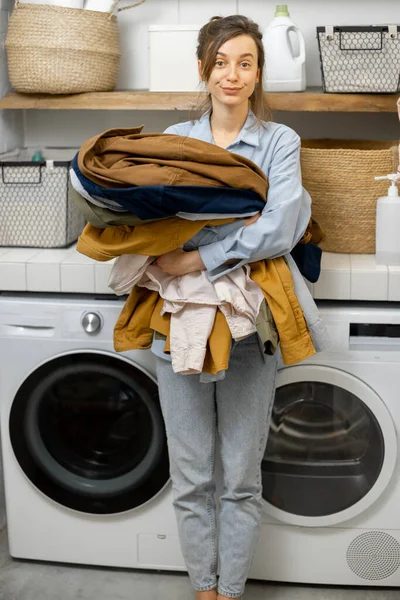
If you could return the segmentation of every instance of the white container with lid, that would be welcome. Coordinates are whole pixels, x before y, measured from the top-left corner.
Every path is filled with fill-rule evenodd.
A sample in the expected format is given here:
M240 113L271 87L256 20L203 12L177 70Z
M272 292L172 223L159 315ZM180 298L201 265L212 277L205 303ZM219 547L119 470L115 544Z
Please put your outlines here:
M297 26L290 18L287 5L276 5L275 17L264 31L263 40L265 51L265 58L266 62L264 87L266 91L273 92L296 92L306 90L305 53L305 45L304 38L300 30ZM297 36L299 53L295 55L291 35Z
M400 199L396 181L398 178L398 174L390 174L382 177L375 177L375 180L387 180L391 181L391 185L388 190L388 195L378 199L376 213L376 263L383 265L400 265Z
M112 9L113 5L113 0L86 0L84 5L84 9L89 10L101 12L108 12Z
M66 7L68 8L83 9L84 0L18 0L22 3L29 4L45 4L49 5Z
M197 25L151 25L149 29L149 44L150 92L194 92L202 90L198 73L196 51L198 33L201 27Z

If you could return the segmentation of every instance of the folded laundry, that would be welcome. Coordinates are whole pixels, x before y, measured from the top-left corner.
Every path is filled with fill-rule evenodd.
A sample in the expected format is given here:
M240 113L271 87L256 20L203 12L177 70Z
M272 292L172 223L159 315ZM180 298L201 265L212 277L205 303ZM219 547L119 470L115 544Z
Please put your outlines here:
M210 235L225 222L234 225L231 215L245 214L245 210L263 211L262 218L266 218L265 203L267 198L268 180L265 174L250 160L203 141L177 135L159 134L141 135L140 128L134 130L112 130L85 142L73 164L74 172L89 195L114 201L124 207L122 197L127 192L135 194L135 210L130 203L129 210L143 222L133 227L125 224L99 229L88 223L78 242L78 251L101 261L126 254L141 255L147 257L160 255L183 246L194 239L201 230L208 228ZM211 277L209 270L196 275L216 284L227 275L245 273L258 288L269 307L278 332L283 360L288 365L299 362L315 353L314 339L296 294L294 279L288 265L284 257L280 256L267 260L262 259L245 266L244 270L233 266L223 274ZM134 285L114 329L114 344L117 351L151 347L155 331L166 337L165 352L172 348L175 329L170 324L177 305L171 300L163 297L163 289L159 281L152 280L153 290ZM214 307L214 315L205 328L209 334L205 350L203 342L200 354L204 360L203 373L216 374L228 368L232 334L228 321L232 315L218 310ZM316 307L311 298L309 311L317 334L321 334ZM200 220L185 220L176 216L180 212L188 212L194 215L204 215ZM176 368L180 370L198 368L198 362L190 364L184 361ZM158 267L140 262L147 274ZM219 213L220 220L203 219L210 214ZM184 309L189 312L194 309L194 303L188 302ZM305 286L297 285L302 294L309 293ZM157 218L152 223L145 220L152 217ZM164 312L168 301L170 312ZM195 324L195 318L190 318L190 325ZM316 334L316 342L322 337Z
M188 137L171 134L141 134L142 126L137 128L115 129L108 130L90 139L83 144L78 154L78 163L79 171L93 182L105 188L154 185L229 187L253 191L266 202L268 181L262 170L252 161L240 155L228 151L215 145Z
M110 209L97 206L90 202L79 193L72 185L70 191L70 197L78 209L89 223L98 228L106 228L111 226L120 225L133 226L151 222L154 220L143 220L133 214L126 211L119 212Z
M250 277L260 288L269 306L279 334L282 355L285 365L295 364L316 353L313 338L295 292L293 277L285 259L282 257L271 260L250 263ZM180 247L208 222L186 221L176 218L171 218L162 221L131 227L110 227L106 229L97 229L88 223L79 239L77 247L78 251L96 260L105 261L126 254L157 256ZM134 349L143 349L151 347L154 330L169 336L169 315L161 315L164 300L160 297L158 292L145 289L135 286L129 296L118 320L114 332L114 344L117 351L124 351ZM219 310L215 316L215 323L209 337L208 346L209 354L205 357L204 372L217 373L228 368L231 336L225 316ZM315 322L318 321L318 312L303 281L304 290L310 297L311 306L309 312Z
M133 213L123 207L116 201L96 195L90 195L84 187L72 168L70 174L71 184L73 188L85 203L89 203L99 208L121 213L129 218L124 222L120 224L134 224L138 221L153 220L155 219L141 219L137 217L136 221L132 223L129 217ZM226 214L216 213L197 213L180 211L175 214L181 218L189 220L198 220L211 219L213 220L226 218ZM259 211L257 208L247 212L228 213L231 218L243 218L256 215ZM151 204L154 199L154 191L152 185L144 192L149 194L148 201ZM84 212L88 210L86 207L82 206L82 202L77 201L80 207ZM120 197L120 190L118 190L117 197ZM113 220L115 216L113 213L110 218ZM164 219L172 215L165 215ZM202 193L200 189L198 194ZM238 210L241 210L239 205ZM190 187L190 194L192 189ZM156 193L158 194L158 189Z
M117 260L113 268L109 283L110 287L118 294L130 293L135 285L156 291L164 301L160 315L170 313L170 337L169 342L173 371L185 374L202 373L208 340L215 321L216 311L219 310L224 314L233 340L238 341L255 333L257 320L264 297L261 288L250 279L250 267L246 266L220 278L214 284L208 280L204 271L195 272L178 277L167 275L157 265L153 264L153 258L137 255L122 255Z
M86 200L97 207L104 208L118 212L129 212L124 208L122 207L116 202L107 198L103 198L95 195L91 195L85 188L76 174L72 167L70 170L70 178L71 184L74 189L78 193Z
M72 160L72 168L71 181L76 191L96 205L101 198L107 203L106 207L110 208L109 201L115 202L117 206L134 214L143 220L163 218L181 213L218 215L220 219L231 215L248 216L262 210L266 202L255 192L245 189L225 187L193 185L147 185L116 187L112 188L103 186L93 182L79 171L77 156Z

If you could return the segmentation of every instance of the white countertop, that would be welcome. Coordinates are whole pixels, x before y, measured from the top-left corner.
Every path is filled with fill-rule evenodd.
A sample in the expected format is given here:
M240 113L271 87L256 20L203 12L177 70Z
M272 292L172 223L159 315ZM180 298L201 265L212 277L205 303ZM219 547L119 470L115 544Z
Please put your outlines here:
M7 291L48 292L102 294L109 294L114 292L108 287L108 280L113 261L103 263L95 261L77 252L75 245L65 249L5 248L0 248L0 291Z
M74 245L66 249L0 248L0 291L108 294L113 293L108 286L108 280L113 261L101 263L79 254ZM310 287L315 299L349 300L400 301L400 266L376 266L375 255L358 255L323 253L321 275L319 281Z

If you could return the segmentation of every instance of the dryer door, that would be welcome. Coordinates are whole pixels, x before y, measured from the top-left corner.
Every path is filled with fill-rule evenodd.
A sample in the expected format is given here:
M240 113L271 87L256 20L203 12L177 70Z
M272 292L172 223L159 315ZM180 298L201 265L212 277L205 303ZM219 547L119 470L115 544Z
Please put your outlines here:
M392 476L396 464L397 450L396 431L391 417L381 398L368 386L359 379L341 370L320 366L304 365L285 369L280 372L267 447L262 465L263 494L267 513L286 523L307 526L324 526L340 523L356 516L372 504L386 488Z
M16 457L25 474L40 491L59 504L81 512L97 514L113 514L133 509L152 499L165 485L169 478L169 466L164 426L158 398L157 384L149 375L127 360L108 354L85 351L60 356L40 366L26 379L17 392L11 409L9 425L11 443Z

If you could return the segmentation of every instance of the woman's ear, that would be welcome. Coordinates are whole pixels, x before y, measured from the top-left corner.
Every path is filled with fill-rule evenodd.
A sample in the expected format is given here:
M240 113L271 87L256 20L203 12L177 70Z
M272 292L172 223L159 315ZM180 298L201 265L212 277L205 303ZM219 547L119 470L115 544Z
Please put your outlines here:
M258 67L256 78L256 83L259 83L260 79L260 70Z
M200 81L204 81L202 69L202 64L201 60L198 60L198 72Z

